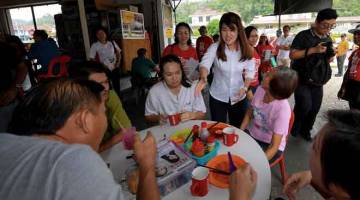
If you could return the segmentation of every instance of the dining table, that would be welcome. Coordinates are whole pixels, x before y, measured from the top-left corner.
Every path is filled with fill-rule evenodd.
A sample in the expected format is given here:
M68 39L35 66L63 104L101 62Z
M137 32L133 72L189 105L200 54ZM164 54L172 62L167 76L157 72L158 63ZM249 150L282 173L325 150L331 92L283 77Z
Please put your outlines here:
M218 154L226 154L227 152L231 152L231 154L239 156L253 167L257 174L257 182L255 191L252 200L264 200L269 199L271 190L271 173L269 163L264 152L254 139L249 135L240 129L233 126L235 133L239 136L237 143L229 147L220 142L220 146L218 150ZM128 158L133 154L133 150L126 150L121 142L120 143L101 153L101 156L108 165L116 181L120 183L125 182L126 172L128 168L134 161ZM209 184L209 190L207 195L203 197L198 197L192 196L190 189L191 183L191 179L189 182L176 189L176 190L162 197L162 199L169 200L184 200L193 199L216 200L229 199L229 193L228 189L223 189ZM154 126L139 132L140 137L144 138L147 132L151 132L158 142L170 137L173 133L188 128L191 128L195 125L199 125L203 122L210 124L216 123L216 122L205 120L190 120L188 121L179 123L178 125L172 126L169 124ZM126 197L129 199L135 199L135 195L131 196L131 195Z

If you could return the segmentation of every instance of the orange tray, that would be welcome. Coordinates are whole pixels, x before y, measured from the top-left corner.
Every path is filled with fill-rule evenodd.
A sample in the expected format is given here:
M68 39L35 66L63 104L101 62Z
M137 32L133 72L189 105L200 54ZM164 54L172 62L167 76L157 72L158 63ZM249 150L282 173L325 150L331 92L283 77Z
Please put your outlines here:
M220 188L229 188L229 182L230 176L228 175L224 175L212 172L210 169L209 180L210 184ZM228 156L227 154L223 154L215 157L208 162L207 166L221 170L225 171L229 171L229 163ZM246 161L241 158L242 157L236 155L232 155L232 158L234 163L237 168L240 167L246 163Z

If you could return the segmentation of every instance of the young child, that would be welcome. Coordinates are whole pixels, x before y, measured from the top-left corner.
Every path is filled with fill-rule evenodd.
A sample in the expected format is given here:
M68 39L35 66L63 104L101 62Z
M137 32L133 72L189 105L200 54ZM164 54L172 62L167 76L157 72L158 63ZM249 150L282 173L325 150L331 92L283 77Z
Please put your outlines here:
M186 77L181 61L177 56L170 54L162 58L160 62L160 71L159 75L162 81L154 85L150 90L146 100L145 109L145 119L150 122L159 122L164 116L176 114L180 114L181 121L196 119L202 119L205 117L206 109L202 94L199 96L195 96L195 90L196 84L191 84Z
M243 120L240 128L243 130L247 129L252 137L257 141L264 151L270 163L276 160L281 155L285 148L286 144L286 137L288 133L289 126L289 122L291 115L291 108L287 99L289 98L296 88L298 79L296 72L286 67L278 67L267 73L263 80L262 85L258 87L255 93L250 107L247 111L244 120Z

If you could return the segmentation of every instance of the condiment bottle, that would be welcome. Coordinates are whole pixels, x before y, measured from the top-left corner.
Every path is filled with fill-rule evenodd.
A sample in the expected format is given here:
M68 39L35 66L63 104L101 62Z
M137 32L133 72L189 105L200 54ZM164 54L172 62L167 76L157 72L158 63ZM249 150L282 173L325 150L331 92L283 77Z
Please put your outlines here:
M192 154L198 157L200 157L204 156L205 152L205 148L203 143L201 142L199 138L196 138L192 145L191 150Z
M195 140L195 139L200 137L199 134L199 126L198 125L194 125L192 129L193 137L192 138L194 142Z
M203 142L206 143L207 139L209 135L209 133L207 129L207 124L206 122L202 122L201 125L201 130L200 137Z
M215 137L213 136L209 136L207 139L207 152L211 152L215 147Z

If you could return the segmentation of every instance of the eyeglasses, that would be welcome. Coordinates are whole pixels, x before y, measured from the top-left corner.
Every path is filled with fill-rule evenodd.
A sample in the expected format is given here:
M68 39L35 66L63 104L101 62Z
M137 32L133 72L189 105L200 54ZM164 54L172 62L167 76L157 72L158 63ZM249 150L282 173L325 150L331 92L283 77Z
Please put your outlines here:
M320 28L325 29L335 29L336 28L336 24L321 23L319 23Z

